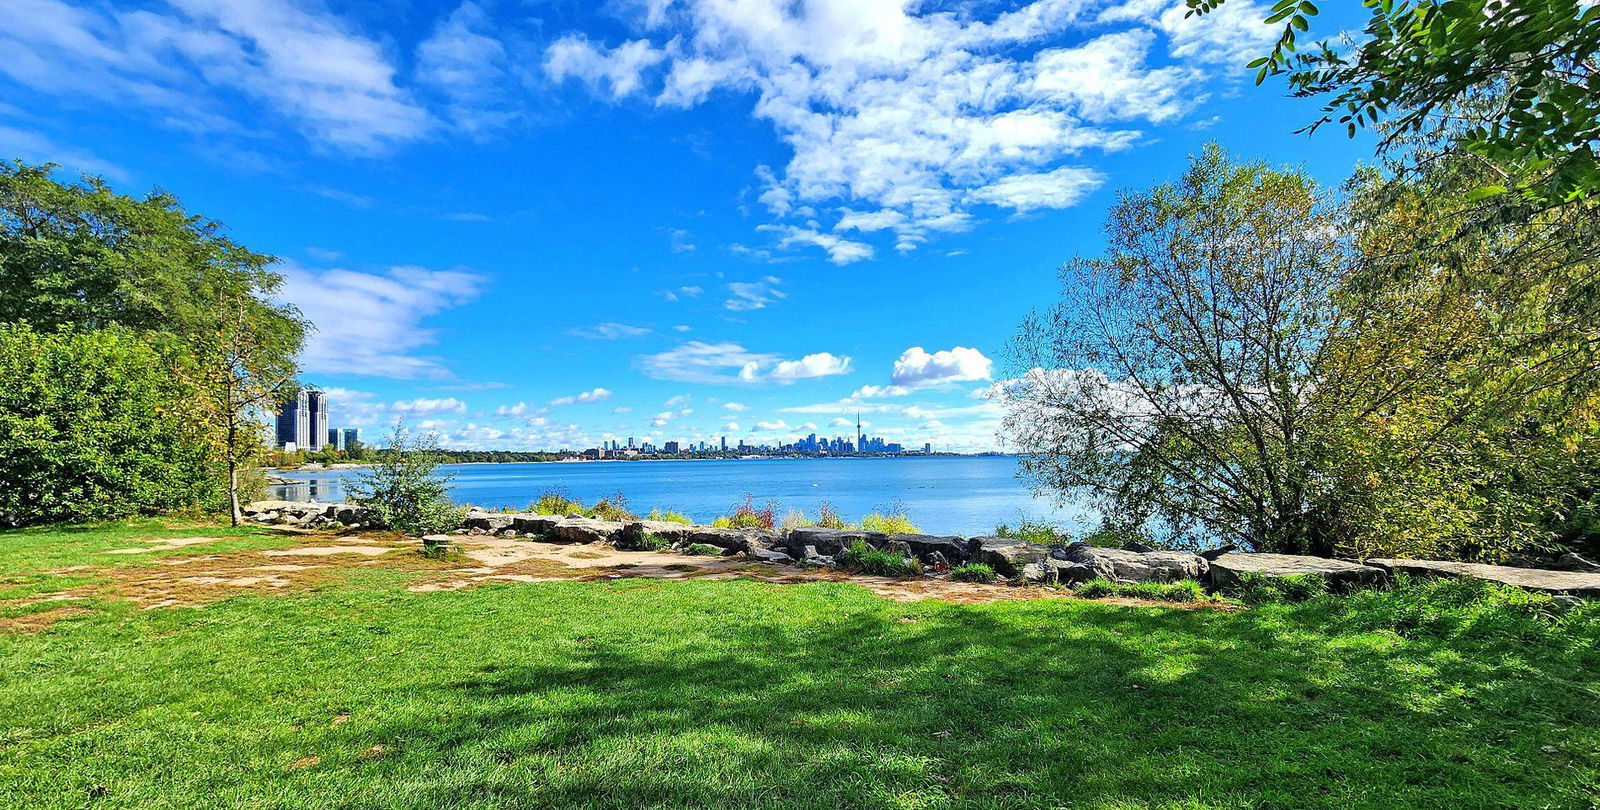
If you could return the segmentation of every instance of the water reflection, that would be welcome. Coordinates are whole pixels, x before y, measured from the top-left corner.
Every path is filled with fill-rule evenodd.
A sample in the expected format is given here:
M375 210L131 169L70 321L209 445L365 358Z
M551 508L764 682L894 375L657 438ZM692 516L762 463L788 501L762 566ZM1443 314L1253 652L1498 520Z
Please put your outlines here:
M270 497L277 500L296 501L343 502L344 496L340 480L336 478L328 479L312 479L286 484L273 485L269 487Z

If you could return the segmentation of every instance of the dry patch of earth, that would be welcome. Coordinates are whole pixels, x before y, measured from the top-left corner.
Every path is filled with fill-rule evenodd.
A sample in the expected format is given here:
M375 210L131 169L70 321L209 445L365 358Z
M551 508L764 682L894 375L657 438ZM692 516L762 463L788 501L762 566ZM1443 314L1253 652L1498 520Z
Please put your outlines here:
M404 571L417 575L407 590L419 593L456 590L503 582L586 581L632 578L671 580L744 578L779 585L813 582L851 582L899 603L933 599L965 604L1007 600L1067 597L1064 591L926 579L901 580L790 566L760 564L741 559L687 555L674 552L623 551L606 544L568 545L490 536L457 537L458 552L437 560L422 556L417 541L392 535L338 536L307 533L299 546L218 554L177 554L143 565L100 567L75 566L55 572L95 570L104 575L100 582L6 605L14 609L58 600L64 604L0 619L0 632L34 632L67 617L90 612L92 600L130 600L145 609L184 606L201 606L240 594L285 593L329 583L351 571L373 566ZM180 550L220 539L199 537L150 540L151 546L107 552L121 554ZM1210 605L1180 605L1113 598L1120 604L1215 608Z

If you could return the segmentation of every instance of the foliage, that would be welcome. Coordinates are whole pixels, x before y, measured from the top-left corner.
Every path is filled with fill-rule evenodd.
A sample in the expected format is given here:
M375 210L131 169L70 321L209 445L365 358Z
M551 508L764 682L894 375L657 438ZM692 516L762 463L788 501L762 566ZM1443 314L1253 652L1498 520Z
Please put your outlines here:
M604 497L586 511L588 516L596 519L612 521L630 522L638 519L636 515L628 509L625 497L620 492L612 495Z
M848 528L848 525L829 501L823 500L818 507L818 516L814 524L820 528L841 530Z
M624 548L624 550L643 551L657 551L665 549L671 546L671 541L653 533L644 533L636 540ZM619 548L623 547L619 540Z
M1300 602L1327 594L1329 590L1329 583L1323 575L1311 573L1271 577L1249 572L1241 572L1236 582L1222 590L1226 595L1251 605L1278 602Z
M780 531L786 532L795 529L814 525L812 521L808 518L802 510L796 509L790 509L779 523L778 527Z
M1595 144L1600 137L1600 99L1594 66L1600 51L1600 7L1577 0L1420 0L1404 3L1365 1L1369 19L1361 35L1304 49L1296 43L1320 12L1310 0L1281 0L1272 7L1266 22L1284 24L1273 50L1249 63L1259 85L1270 75L1285 75L1294 96L1325 98L1324 114L1305 129L1336 122L1353 137L1359 128L1380 125L1386 130L1385 148L1405 133L1422 131L1441 119L1447 120L1467 152L1515 170L1483 188L1489 194L1508 192L1505 179L1523 179L1520 195L1530 203L1547 204L1593 195L1600 187ZM1188 0L1191 15L1211 12L1224 0Z
M659 522L667 522L688 525L692 525L693 521L689 517L682 513L672 510L664 510L659 507L654 507L650 512L645 519L650 521Z
M187 213L173 195L157 190L141 199L117 194L101 179L86 176L81 184L64 184L52 179L53 164L35 166L16 161L0 163L0 322L26 321L38 328L88 330L120 325L138 331L204 339L214 331L215 310L220 300L249 310L246 322L275 336L276 364L291 366L303 339L304 325L293 308L276 302L283 278L269 269L274 258L251 251L223 236L220 223Z
M771 501L764 507L756 507L753 500L753 495L746 494L741 502L735 504L732 513L714 521L713 526L740 529L775 529L777 502Z
M689 555L706 556L722 556L724 552L723 549L713 545L698 543L689 545L684 552Z
M580 502L569 497L563 489L551 489L541 494L539 498L530 505L529 510L535 514L557 516L580 515L588 515L587 508Z
M217 488L203 438L186 417L193 392L169 371L176 361L126 330L113 328L89 333L41 334L16 324L0 326L0 525L105 519L200 507Z
M390 528L403 533L418 536L449 531L461 526L462 512L451 503L448 497L450 477L437 474L436 438L430 434L415 441L403 423L397 423L389 435L387 448L377 454L372 466L358 471L350 488L352 502L375 510Z
M841 556L843 565L864 574L876 576L903 578L916 577L922 575L922 568L917 560L894 553L877 550L870 547L863 541L858 539L853 542L848 550Z
M950 569L948 578L955 581L982 583L992 583L996 581L997 575L993 568L985 564L979 563L970 563Z
M912 534L919 533L920 529L912 523L904 507L898 504L880 507L863 517L860 523L860 529L864 531L892 534Z
M1078 596L1091 599L1110 597L1121 597L1180 603L1193 603L1212 599L1201 584L1195 581L1121 583L1099 577L1073 587L1073 593Z
M997 537L1015 539L1043 545L1054 544L1060 540L1060 535L1056 526L1047 520L1028 517L1023 515L1015 527L1003 523L996 526L994 532Z
M1056 307L1027 319L1011 349L1018 382L1006 391L1006 431L1024 455L1023 471L1045 490L1088 493L1108 513L1134 525L1158 524L1177 539L1198 530L1237 539L1261 550L1329 553L1336 541L1323 532L1315 437L1324 422L1344 416L1338 391L1322 386L1323 348L1343 325L1333 297L1348 269L1337 214L1305 173L1234 161L1214 145L1195 158L1180 182L1124 194L1107 219L1108 255L1074 260L1062 270L1062 296Z

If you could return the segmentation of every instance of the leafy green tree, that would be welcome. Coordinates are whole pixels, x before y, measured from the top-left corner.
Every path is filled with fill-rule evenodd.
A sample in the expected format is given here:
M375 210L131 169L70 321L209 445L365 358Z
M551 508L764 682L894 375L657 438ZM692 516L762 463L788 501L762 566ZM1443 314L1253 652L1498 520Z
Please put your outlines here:
M440 460L436 437L431 434L415 440L403 423L396 423L388 437L388 447L375 453L373 464L357 473L351 492L352 502L375 510L390 528L409 535L424 535L448 531L460 526L461 513L448 499L450 477L436 473Z
M194 392L170 372L175 361L125 329L111 329L85 333L38 333L21 324L0 325L0 524L15 525L67 520L98 520L200 507L215 490L216 477L203 438L188 415Z
M1516 191L1537 204L1552 204L1600 192L1600 170L1594 145L1600 137L1600 81L1595 74L1600 44L1600 6L1578 0L1362 0L1369 16L1361 36L1302 47L1321 11L1313 0L1281 0L1273 5L1265 21L1284 26L1272 50L1250 62L1258 84L1273 75L1285 75L1293 95L1324 98L1323 114L1308 126L1311 131L1333 122L1354 135L1358 129L1382 124L1386 147L1404 135L1443 125L1462 146L1508 171L1503 181L1485 184L1490 192ZM1188 0L1190 16L1208 14L1226 0Z

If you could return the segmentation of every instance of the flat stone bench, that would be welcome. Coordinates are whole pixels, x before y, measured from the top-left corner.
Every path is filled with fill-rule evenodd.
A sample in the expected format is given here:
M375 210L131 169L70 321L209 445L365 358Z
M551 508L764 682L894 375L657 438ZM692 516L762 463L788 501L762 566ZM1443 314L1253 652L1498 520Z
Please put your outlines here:
M1227 587L1236 584L1247 574L1271 578L1310 574L1316 574L1325 578L1331 586L1338 588L1380 585L1387 579L1386 570L1376 566L1318 557L1269 553L1229 552L1210 562L1211 581L1217 587Z
M1392 573L1402 573L1421 576L1448 576L1473 578L1541 592L1595 597L1600 595L1600 573L1550 570L1445 561L1413 560L1386 558L1366 559L1368 564Z

